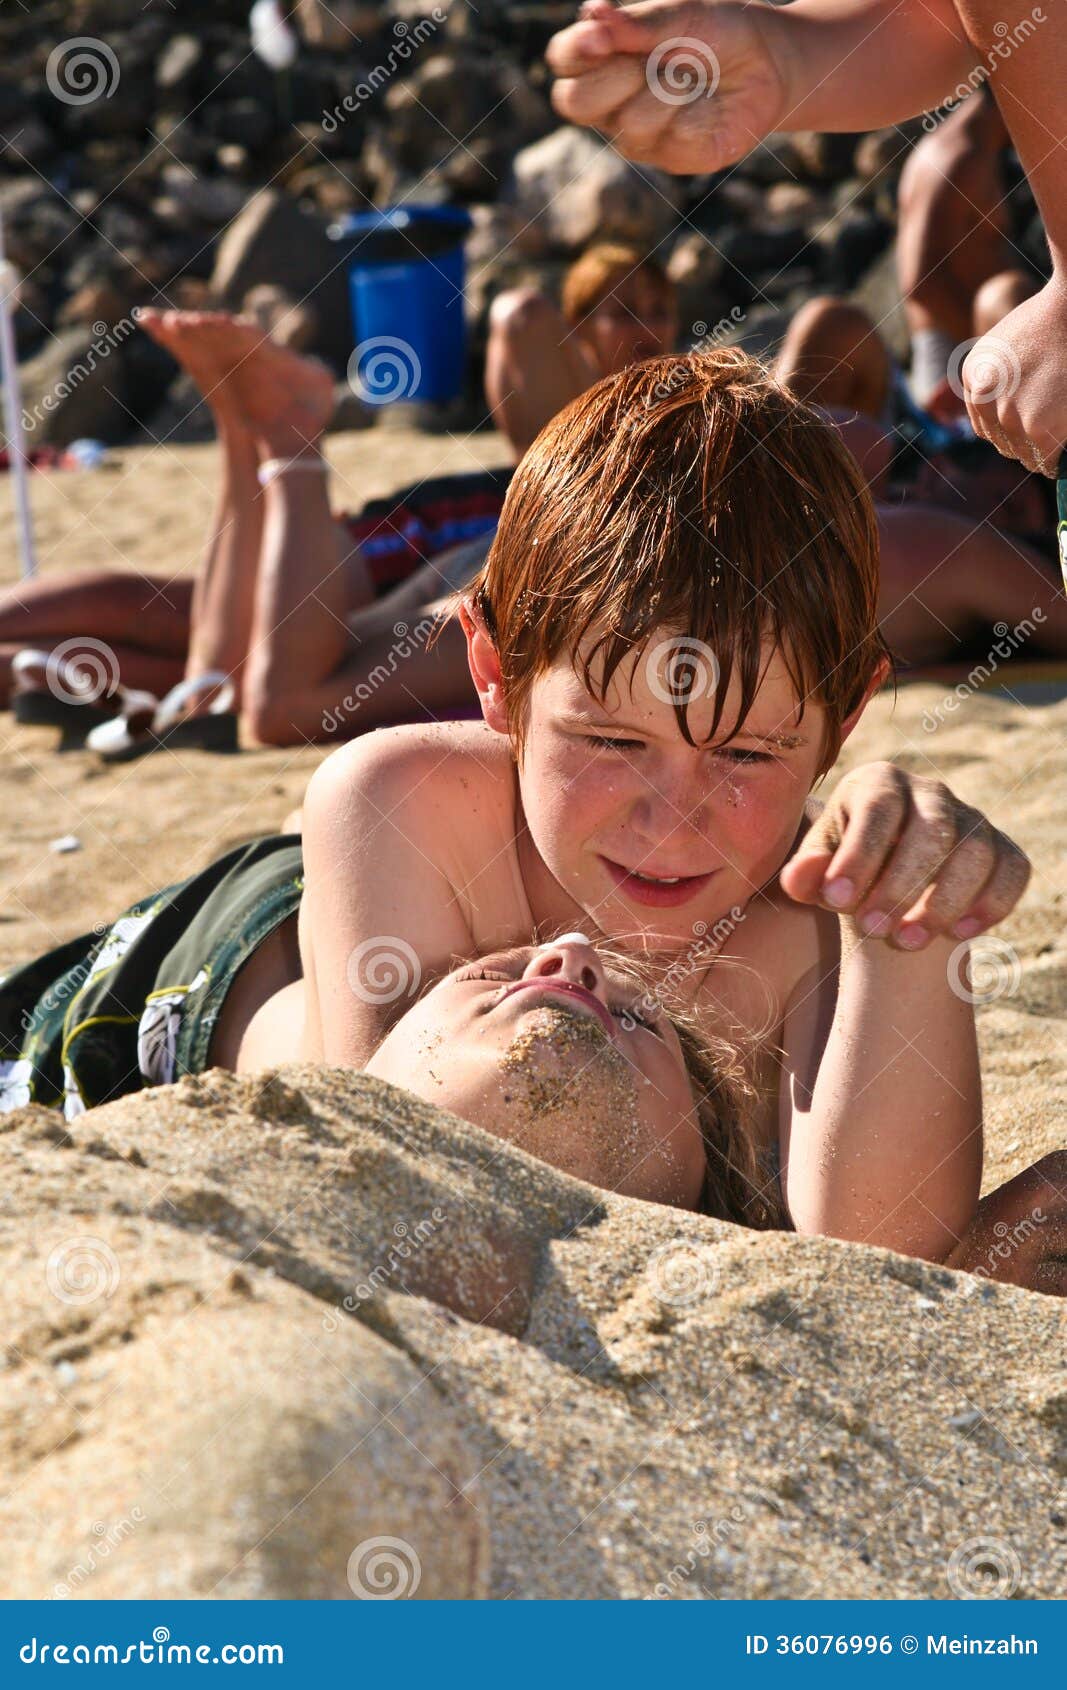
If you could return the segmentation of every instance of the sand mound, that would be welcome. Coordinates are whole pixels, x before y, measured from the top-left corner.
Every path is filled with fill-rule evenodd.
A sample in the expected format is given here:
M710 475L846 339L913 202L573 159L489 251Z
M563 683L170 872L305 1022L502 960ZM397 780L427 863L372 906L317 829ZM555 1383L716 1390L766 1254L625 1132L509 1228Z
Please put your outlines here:
M1067 1579L1067 1528L1061 1496L1067 1460L1063 1303L859 1247L764 1234L595 1192L394 1089L350 1072L296 1068L256 1081L218 1072L126 1098L64 1127L40 1108L8 1117L2 1248L7 1371L0 1445L4 1527L25 1549L6 1571L4 1595L347 1597L377 1581L423 1596L948 1596L988 1577L1009 1581L1016 1597L1054 1597Z
M64 1127L40 1110L0 1119L9 1176L0 1223L7 1368L0 1417L1 1519L25 1550L8 1561L3 1594L344 1596L372 1584L443 1595L947 1595L989 1577L1023 1597L1062 1592L1067 1571L1067 1384L1063 1303L833 1242L762 1236L591 1192L478 1133L353 1075L332 1071L254 1083L219 1074L130 1098ZM1035 879L1014 918L986 943L988 1000L979 1010L987 1111L987 1189L1067 1142L1067 956L1061 911L1067 814L1067 709L924 684L875 701L839 766L884 756L945 779L1032 852ZM319 750L174 755L103 771L84 753L55 756L53 734L5 725L0 832L0 968L85 931L248 836L278 827L324 753ZM218 465L212 447L121 454L117 472L34 478L43 566L195 567ZM503 461L498 436L446 439L378 430L330 440L337 504L351 506L414 477ZM72 833L82 850L57 856L48 843Z

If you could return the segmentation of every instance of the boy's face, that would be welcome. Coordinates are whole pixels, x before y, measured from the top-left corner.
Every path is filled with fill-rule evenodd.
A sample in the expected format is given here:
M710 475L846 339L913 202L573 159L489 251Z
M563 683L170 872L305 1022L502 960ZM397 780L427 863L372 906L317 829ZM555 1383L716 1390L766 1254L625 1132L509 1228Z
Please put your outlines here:
M804 804L819 771L826 727L826 710L810 701L799 723L798 700L780 652L765 650L763 679L747 719L735 728L739 684L733 678L715 744L705 746L713 714L712 657L699 643L658 629L634 660L625 660L612 679L603 705L584 685L564 656L533 685L519 786L532 845L551 874L605 934L624 947L678 949L736 905L744 905L783 865L798 830ZM698 680L687 715L695 748L680 733L672 700L685 686L687 654Z

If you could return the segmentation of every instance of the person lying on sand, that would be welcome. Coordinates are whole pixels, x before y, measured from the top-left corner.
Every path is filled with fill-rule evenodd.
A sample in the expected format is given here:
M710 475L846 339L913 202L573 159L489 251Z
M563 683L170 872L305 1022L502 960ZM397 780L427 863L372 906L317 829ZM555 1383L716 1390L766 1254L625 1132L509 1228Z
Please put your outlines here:
M184 691L161 712L172 724L170 743L224 746L215 722L221 693L231 748L235 744L237 711L254 738L269 744L303 743L474 705L461 631L447 628L431 651L426 643L434 602L469 578L485 556L511 472L439 477L365 506L359 517L335 517L329 508L322 435L334 408L333 379L323 365L267 338L258 324L221 313L143 311L138 321L193 377L213 413L223 457L222 485L202 569L197 579L101 570L19 584L0 594L0 685L10 688L12 664L26 647L38 655L19 659L15 708L19 719L68 725L84 734L117 714L116 699L101 695L101 663L91 661L94 642L104 642L112 654L103 683L148 696L124 701L129 722L97 736L94 745L105 756L149 749L156 702L181 683ZM358 692L359 702L342 724L299 705L309 648L315 652L309 673L336 673L336 698ZM398 660L396 624L423 625L425 631ZM54 674L47 661L58 645L72 653ZM85 681L78 681L78 641L83 641Z
M685 1009L667 1010L642 967L576 932L542 944L517 946L419 978L402 952L379 952L363 985L387 1006L366 1072L415 1094L591 1184L637 1198L694 1210L759 1229L793 1226L775 1153L761 1157L752 1132L751 1089L735 1051L699 1035ZM67 1119L146 1084L164 1084L217 1066L254 1074L299 1056L300 1017L296 1009L266 1029L256 1011L258 974L273 972L272 947L301 897L300 846L282 835L234 850L188 881L135 905L111 925L14 972L0 984L0 1111L32 1101L63 1105ZM902 1037L918 1038L925 1015L941 1009L952 1025L940 1049L946 1079L968 1103L958 1113L959 1143L948 1164L958 1184L956 1235L939 1254L952 1265L1051 1292L1067 1293L1067 1197L1056 1195L1067 1169L1067 1152L1052 1155L980 1203L981 1125L973 1037L935 952L907 961L912 989L899 1020ZM837 1031L835 1059L853 1092L871 1091L888 1125L897 1118L900 1078L895 1062L878 1069L883 1043L875 1028L884 1008L854 970L845 983L851 1029ZM875 1242L899 1183L878 1165L896 1155L893 1132L867 1166L854 1157L850 1177L857 1186L874 1184L866 1206ZM849 1039L866 1028L874 1039L860 1065L849 1062ZM825 1094L811 1109L811 1143L794 1157L815 1155ZM1007 1232L1009 1216L1020 1243L1007 1254L988 1247ZM826 1176L816 1158L803 1176L815 1189ZM842 919L852 945L863 944L854 923ZM1044 1224L1019 1227L1028 1212Z
M495 425L508 437L517 462L546 423L593 382L643 358L658 356L675 349L679 328L676 287L654 255L629 242L597 242L578 257L564 275L559 307L537 288L526 286L501 290L490 306L484 389Z

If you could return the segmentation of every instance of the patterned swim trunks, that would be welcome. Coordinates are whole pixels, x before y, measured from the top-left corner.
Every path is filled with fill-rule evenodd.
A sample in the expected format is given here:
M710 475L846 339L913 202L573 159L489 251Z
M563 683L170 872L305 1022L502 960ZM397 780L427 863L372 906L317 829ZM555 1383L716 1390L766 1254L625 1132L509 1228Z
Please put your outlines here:
M204 870L131 906L106 928L83 935L0 978L0 1113L34 1102L62 1108L68 1120L90 1108L147 1085L164 1084L208 1067L211 1037L230 986L253 951L299 906L303 888L301 842L297 835L270 835L229 851Z

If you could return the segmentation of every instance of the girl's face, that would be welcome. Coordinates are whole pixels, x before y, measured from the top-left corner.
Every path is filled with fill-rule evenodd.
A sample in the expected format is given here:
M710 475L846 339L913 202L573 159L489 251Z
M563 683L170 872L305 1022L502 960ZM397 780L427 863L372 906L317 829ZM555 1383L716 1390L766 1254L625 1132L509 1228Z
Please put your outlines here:
M675 350L678 337L678 318L672 298L656 280L643 271L636 271L625 279L583 319L576 331L589 347L603 376L617 373L638 361L671 353Z
M496 953L456 969L437 983L393 1025L365 1069L507 1140L573 1176L626 1195L688 1208L698 1205L705 1175L705 1149L685 1060L675 1027L634 979L622 976L579 934L548 943Z
M696 687L687 715L695 747L681 737L672 700L672 663L702 665L710 684L713 655L695 641L662 632L615 674L602 706L563 656L533 686L519 782L529 848L536 854L524 871L534 881L545 871L602 933L623 949L678 951L769 882L785 862L802 818L804 805L819 771L826 724L824 709L809 702L801 724L795 691L779 651L768 652L764 677L747 719L733 731L739 683L732 682L716 744L706 746L715 700Z

